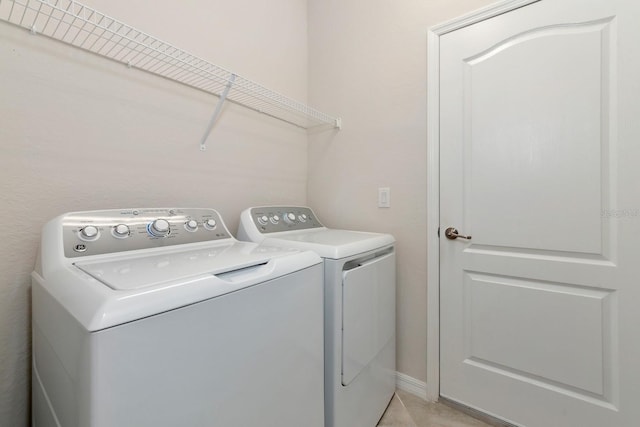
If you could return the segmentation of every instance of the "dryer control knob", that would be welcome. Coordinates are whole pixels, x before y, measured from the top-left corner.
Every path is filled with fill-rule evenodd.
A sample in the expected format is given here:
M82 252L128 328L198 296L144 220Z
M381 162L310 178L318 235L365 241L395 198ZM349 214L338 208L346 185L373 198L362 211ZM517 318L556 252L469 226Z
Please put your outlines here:
M90 241L92 240L96 240L99 236L99 231L97 227L90 225L83 227L80 231L80 235L81 239Z
M266 215L262 215L257 218L259 224L264 225L266 225L269 219Z
M156 219L147 227L149 232L152 236L159 237L164 237L170 233L170 225L168 221L163 219Z
M215 219L208 219L204 221L204 227L209 230L213 230L216 227L217 223Z
M293 213L287 213L286 215L285 213L284 219L286 223L291 224L295 222L296 218L295 214Z
M273 223L275 225L279 224L280 218L277 214L275 215L273 215L270 219L271 223Z
M130 231L129 227L125 224L119 224L115 226L114 225L113 232L114 236L120 238L125 238L129 236L130 232Z
M194 232L195 231L198 229L198 224L196 220L190 219L192 220L188 220L184 225L185 229L188 231Z
M298 220L301 222L306 222L308 218L306 214L302 214L298 216Z

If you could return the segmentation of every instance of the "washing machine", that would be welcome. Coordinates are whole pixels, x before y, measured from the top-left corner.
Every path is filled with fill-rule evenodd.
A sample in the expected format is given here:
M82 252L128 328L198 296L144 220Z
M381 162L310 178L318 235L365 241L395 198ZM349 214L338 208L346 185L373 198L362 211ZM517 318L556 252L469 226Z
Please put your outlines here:
M324 426L323 383L323 305L322 260L314 252L240 242L232 237L217 211L210 209L126 209L67 213L47 223L43 229L40 254L32 276L33 322L33 426L41 427L171 427Z
M395 361L395 256L394 239L391 235L325 228L309 207L270 206L249 208L242 212L238 233L238 239L303 250L312 250L324 258L325 344L325 418L327 427L374 427L384 412L395 391L396 378Z

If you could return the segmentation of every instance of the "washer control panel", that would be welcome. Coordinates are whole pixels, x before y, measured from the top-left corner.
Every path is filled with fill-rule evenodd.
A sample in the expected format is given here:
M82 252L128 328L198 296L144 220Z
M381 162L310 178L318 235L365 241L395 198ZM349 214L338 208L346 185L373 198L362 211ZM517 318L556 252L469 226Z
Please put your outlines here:
M225 239L232 239L218 212L212 209L132 209L80 212L67 214L63 219L63 237L64 253L68 258L133 250Z
M257 207L251 209L251 217L257 229L262 233L268 233L285 231L300 230L323 227L323 225L319 222L310 208L306 207L295 207L273 206L271 207Z

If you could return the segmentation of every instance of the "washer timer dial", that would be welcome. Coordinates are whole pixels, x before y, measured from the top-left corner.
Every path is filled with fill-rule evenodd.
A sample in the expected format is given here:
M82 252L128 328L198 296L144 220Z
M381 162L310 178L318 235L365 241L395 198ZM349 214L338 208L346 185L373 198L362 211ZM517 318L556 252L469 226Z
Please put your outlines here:
M285 222L289 224L293 224L294 223L296 219L296 215L293 213L292 212L285 214L284 217Z
M168 221L163 219L156 219L147 226L147 229L150 234L155 237L163 237L167 236L170 232L170 225Z

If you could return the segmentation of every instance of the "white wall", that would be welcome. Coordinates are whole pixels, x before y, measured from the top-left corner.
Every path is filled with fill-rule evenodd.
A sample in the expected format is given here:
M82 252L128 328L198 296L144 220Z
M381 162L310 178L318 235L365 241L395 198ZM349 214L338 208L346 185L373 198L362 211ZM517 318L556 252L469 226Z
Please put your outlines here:
M0 251L0 426L22 427L28 423L30 367L30 273L34 264L41 227L46 220L67 211L123 207L186 206L218 208L234 233L240 211L253 204L270 203L302 204L306 203L307 159L307 136L304 131L233 105L226 109L212 133L206 153L199 150L199 140L213 110L217 98L110 61L0 22L0 222L3 226ZM204 0L181 2L162 0L139 0L131 1L85 0L85 3L277 91L304 102L307 95L307 0L232 1Z
M308 202L329 226L390 232L398 239L398 369L421 381L426 381L426 232L426 35L428 27L488 4L492 0L287 0L251 1L192 0L187 2L160 0L85 0L85 3L262 84L304 102L309 88L309 104L325 112L343 115L344 130L311 133L308 153L304 132L237 107L226 108L209 141L209 151L199 152L197 143L215 105L213 97L116 64L0 22L0 221L4 226L0 251L0 426L26 426L29 395L29 285L41 227L46 220L65 211L133 206L209 206L218 208L235 232L238 213L246 206L263 203L303 203ZM376 208L378 186L391 186L391 209Z
M344 129L338 133L311 133L309 148L309 203L328 226L393 233L397 240L397 325L398 336L397 365L399 371L421 381L427 381L426 372L426 233L426 70L427 28L489 4L491 0L317 0L309 2L309 103L319 109L342 115ZM391 209L377 209L377 187L391 187Z

